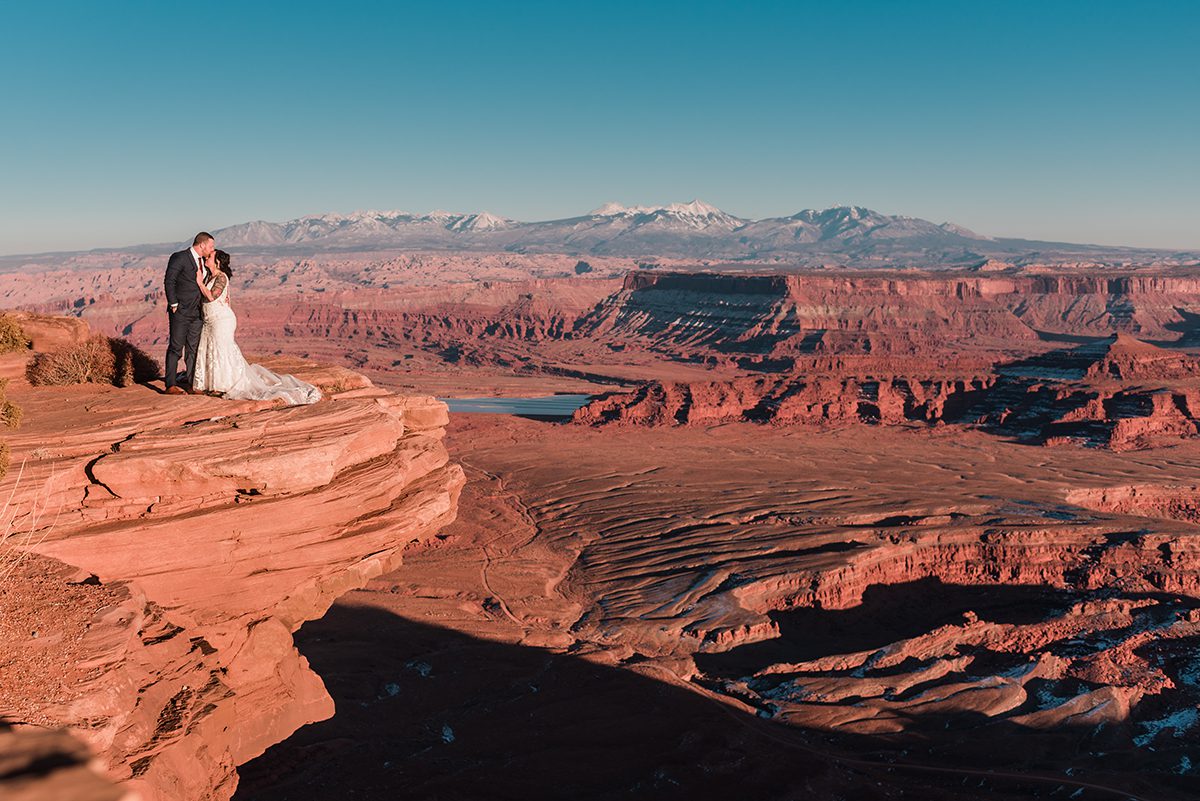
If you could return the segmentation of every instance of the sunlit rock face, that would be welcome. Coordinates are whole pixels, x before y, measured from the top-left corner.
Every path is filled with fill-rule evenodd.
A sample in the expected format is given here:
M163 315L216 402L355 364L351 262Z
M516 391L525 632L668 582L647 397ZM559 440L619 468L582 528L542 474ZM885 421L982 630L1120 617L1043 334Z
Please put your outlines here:
M63 693L36 706L40 725L64 726L89 745L103 774L146 799L225 799L237 788L236 767L305 724L333 714L332 701L293 643L292 634L304 621L320 617L337 597L400 564L405 549L431 538L454 517L463 475L442 444L447 407L430 397L396 396L347 371L293 362L289 369L326 388L327 398L310 406L283 408L267 402L237 402L202 396L167 396L150 387L30 387L19 382L20 367L27 354L2 356L2 370L13 377L8 396L24 408L24 425L6 436L16 466L4 482L15 545L69 566L57 581L64 594L75 584L109 594L80 626L79 645L71 655ZM33 647L27 640L4 647ZM0 716L15 717L0 703Z
M574 414L575 421L583 424L696 425L741 421L780 424L837 425L854 424L886 425L955 423L976 426L1032 444L1078 444L1122 450L1142 449L1195 437L1200 431L1200 359L1186 353L1158 348L1121 333L1086 345L1052 351L1022 360L998 363L994 370L968 378L936 378L937 368L907 363L908 375L886 375L883 371L897 366L893 359L813 362L807 372L690 383L650 382L632 391L611 393L595 399Z

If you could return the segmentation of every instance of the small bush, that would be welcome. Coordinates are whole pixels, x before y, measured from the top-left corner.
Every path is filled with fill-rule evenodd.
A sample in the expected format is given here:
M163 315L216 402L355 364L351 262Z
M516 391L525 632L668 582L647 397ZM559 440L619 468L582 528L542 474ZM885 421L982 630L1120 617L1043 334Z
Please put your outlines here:
M28 349L32 343L16 320L8 314L0 314L0 353L8 353Z
M160 375L158 362L126 340L95 335L82 343L35 356L28 366L26 372L29 383L40 386L56 386L87 383L109 384L121 387L152 380Z
M339 394L348 391L351 389L345 381L338 380L328 384L318 384L318 389L327 397Z
M6 399L0 405L0 421L6 426L10 428L19 428L23 415L23 410L17 405Z
M593 267L587 262L582 260L578 260L574 268L574 272L578 275L593 272Z
M160 376L161 370L159 362L125 339L109 339L115 362L114 385L121 387L152 381Z
M8 379L0 379L0 422L11 429L19 427L23 413L20 407L8 400L7 395ZM10 450L8 444L0 441L0 480L6 476L10 463ZM2 544L4 537L0 535L0 544Z
M115 367L115 360L107 336L95 335L81 344L65 347L46 353L36 355L27 368L27 378L31 384L44 386L49 385L54 386L87 383L112 383Z
M23 414L23 410L8 399L6 394L9 381L8 379L0 379L0 422L10 428L19 428Z

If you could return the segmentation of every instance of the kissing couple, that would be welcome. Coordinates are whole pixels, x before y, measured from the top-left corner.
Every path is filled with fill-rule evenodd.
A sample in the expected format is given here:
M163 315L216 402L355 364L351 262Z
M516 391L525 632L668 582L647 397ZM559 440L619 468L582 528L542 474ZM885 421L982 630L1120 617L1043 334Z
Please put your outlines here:
M237 319L230 302L231 257L227 252L216 249L214 238L207 231L196 234L191 247L172 254L168 261L164 284L169 316L169 340L165 368L166 394L218 394L230 400L281 400L288 405L311 404L321 399L321 392L317 388L290 375L279 375L260 365L247 363L235 339ZM186 373L181 376L178 371L180 356L186 359ZM182 377L187 387L179 385Z

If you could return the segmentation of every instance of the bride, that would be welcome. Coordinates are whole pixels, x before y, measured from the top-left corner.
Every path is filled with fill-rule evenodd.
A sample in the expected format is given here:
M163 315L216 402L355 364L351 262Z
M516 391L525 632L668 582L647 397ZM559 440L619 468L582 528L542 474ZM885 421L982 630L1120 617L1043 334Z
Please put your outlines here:
M197 270L196 281L207 302L203 306L203 323L194 378L194 390L223 394L226 399L247 400L282 400L288 405L311 404L321 399L321 393L317 388L290 375L277 375L259 364L248 364L235 341L237 318L229 303L229 286L232 273L229 253L218 249L206 262L212 277L206 283L203 268Z

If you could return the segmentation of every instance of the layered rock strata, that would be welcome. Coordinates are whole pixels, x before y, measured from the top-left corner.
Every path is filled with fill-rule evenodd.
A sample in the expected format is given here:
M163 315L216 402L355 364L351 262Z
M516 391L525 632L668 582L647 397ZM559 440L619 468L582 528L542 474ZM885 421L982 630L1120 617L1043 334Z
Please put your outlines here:
M89 623L86 672L69 701L42 709L43 723L67 726L94 750L110 776L146 799L226 799L236 789L236 768L302 725L333 714L329 696L293 645L291 635L304 621L320 617L336 597L397 565L405 548L431 538L454 517L463 476L441 443L447 407L431 398L394 396L360 380L359 387L312 406L291 408L210 398L161 396L147 387L10 388L25 410L25 425L8 439L15 463L2 491L14 493L10 513L20 546L71 565L120 596Z
M576 411L573 421L590 425L621 423L640 425L703 425L737 421L791 424L902 423L908 421L937 422L959 418L970 404L995 381L991 376L956 379L856 376L832 375L749 378L694 383L650 382L631 391L605 394Z
M484 590L530 643L550 643L571 653L679 679L746 705L760 716L841 739L850 754L886 754L886 763L935 764L960 771L1047 770L1049 790L1068 775L1149 798L1188 798L1200 777L1185 759L1200 722L1194 713L1200 701L1200 538L1195 527L1198 443L1185 441L1169 453L1030 448L973 430L848 427L829 431L744 425L604 430L561 425L546 445L529 444L521 423L469 423L480 430L462 457L496 481L495 498L512 497L514 530L507 543L488 546ZM392 585L409 594L409 608L426 608L421 575L403 570Z
M1110 270L1108 275L1087 275L1060 267L1051 272L1030 267L1012 274L968 273L817 271L754 275L754 266L730 266L741 274L636 270L618 286L612 262L602 277L565 277L534 257L397 255L383 254L251 263L238 273L235 298L251 350L280 350L282 337L289 352L336 359L383 374L433 368L467 370L483 367L544 374L572 367L641 367L666 359L734 373L809 372L814 356L870 356L873 375L915 378L969 378L1003 362L1043 352L1075 337L1103 337L1119 331L1161 344L1200 345L1200 280L1195 269ZM161 268L139 258L124 266L102 265L98 257L67 269L0 275L0 302L83 316L106 334L126 336L143 347L160 347L165 341L165 317L161 310ZM916 360L939 371L933 376L891 369L897 358Z
M1194 437L1200 432L1200 359L1190 354L1156 347L1121 332L1109 338L1000 366L995 384L970 407L971 418L988 428L1030 442L1049 444L1071 442L1120 450L1142 449Z
M599 305L577 328L591 336L646 338L672 351L714 350L792 356L814 352L889 352L940 351L953 342L959 349L1038 350L1039 333L1104 336L1120 330L1139 336L1167 340L1194 339L1200 296L1200 278L1191 273L1100 277L1074 275L950 276L916 272L899 274L777 275L634 273L627 276L621 290Z
M649 382L631 391L603 394L576 412L573 420L583 424L688 425L743 421L782 424L835 424L968 423L1039 445L1071 442L1119 450L1140 449L1190 438L1200 433L1200 360L1190 354L1154 347L1122 333L1099 341L1002 365L995 372L957 379L846 373L845 359L826 367L826 372L690 383Z

